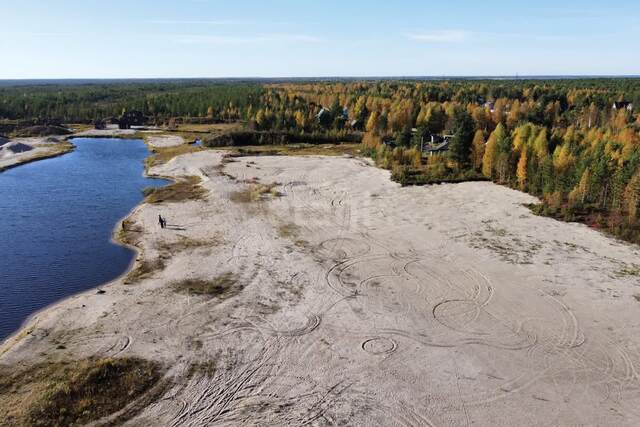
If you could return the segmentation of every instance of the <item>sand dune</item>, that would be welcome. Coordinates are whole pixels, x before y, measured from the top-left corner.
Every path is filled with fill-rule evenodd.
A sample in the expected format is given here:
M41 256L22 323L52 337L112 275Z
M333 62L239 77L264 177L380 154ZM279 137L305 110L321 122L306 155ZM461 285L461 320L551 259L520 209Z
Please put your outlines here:
M360 159L316 157L247 157L224 163L222 153L207 151L179 157L149 172L169 177L198 175L209 194L205 200L139 206L130 216L128 238L142 250L139 261L149 267L141 280L115 281L101 296L92 291L65 301L37 315L27 326L33 331L28 337L10 339L0 351L1 364L23 363L38 358L136 355L165 363L173 386L128 425L294 424L387 425L638 425L640 419L638 291L640 268L639 248L618 242L586 227L534 216L521 204L535 201L530 196L485 182L400 189L387 174ZM162 231L156 224L158 213L166 217L169 227ZM209 295L198 292L202 283L209 285ZM63 343L66 349L53 352L54 343Z

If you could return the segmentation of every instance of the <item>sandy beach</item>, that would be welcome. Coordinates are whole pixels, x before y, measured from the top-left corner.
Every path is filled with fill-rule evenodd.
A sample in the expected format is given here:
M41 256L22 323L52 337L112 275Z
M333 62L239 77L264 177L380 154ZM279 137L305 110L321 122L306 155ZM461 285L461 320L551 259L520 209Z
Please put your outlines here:
M0 172L15 166L37 160L53 157L64 154L73 149L73 146L67 142L65 137L31 137L27 138L22 138L0 139Z
M24 366L41 361L103 357L137 356L166 366L167 390L129 421L127 425L303 425L636 425L640 424L639 352L640 250L583 226L535 216L522 204L535 202L534 197L486 182L403 188L389 180L389 172L372 167L366 160L344 157L243 157L230 160L221 152L204 151L181 156L149 170L149 174L170 177L179 182L197 176L206 192L201 199L139 205L126 220L126 240L139 249L137 264L127 277L56 304L38 314L0 347L0 366ZM162 230L157 223L159 213L167 219L168 227Z

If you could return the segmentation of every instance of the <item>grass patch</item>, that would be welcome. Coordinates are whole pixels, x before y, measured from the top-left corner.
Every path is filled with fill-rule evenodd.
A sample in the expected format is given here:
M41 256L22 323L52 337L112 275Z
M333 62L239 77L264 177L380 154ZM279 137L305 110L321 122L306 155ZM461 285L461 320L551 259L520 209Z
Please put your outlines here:
M172 184L162 187L150 189L145 189L146 198L145 202L153 204L166 202L170 203L175 202L180 202L190 200L200 200L204 198L208 191L200 185L202 179L194 175L189 177L186 177Z
M299 143L301 144L277 145L250 146L240 148L234 147L219 147L231 152L237 156L263 156L267 155L272 156L317 156L321 155L326 156L342 156L346 155L353 156L357 156L361 155L361 145L352 143L332 144L309 144Z
M192 377L196 375L205 376L211 378L213 377L217 369L217 364L215 360L210 360L203 362L195 363L190 366L187 376Z
M162 148L152 148L153 155L146 158L145 161L145 165L147 169L152 167L166 163L172 159L180 155L201 151L203 148L190 144L183 144L172 147Z
M242 130L244 127L243 123L237 122L233 123L223 123L201 124L181 124L177 125L177 131L182 132L207 133L205 134L214 133L223 133Z
M261 184L251 184L245 189L231 193L230 200L237 203L248 203L261 201L269 198L270 197L276 197L280 195L276 188L278 184L274 183L270 184Z
M151 389L163 377L162 369L158 363L136 358L124 358L120 359L89 359L80 361L49 363L42 363L26 369L18 369L9 366L0 368L0 411L8 425L61 426L84 424L97 420L121 410ZM136 413L129 413L129 418Z
M172 287L176 292L185 293L191 295L197 295L214 297L224 300L232 297L238 294L244 288L238 282L237 278L232 272L227 272L211 280L197 279L187 279L173 283Z
M299 236L300 232L300 227L293 223L285 223L287 224L282 224L278 226L277 231L279 236L283 238L295 238Z
M125 284L132 284L151 277L157 272L164 270L166 266L164 262L161 258L158 258L154 260L144 260L137 263L133 270L128 273L124 281Z
M178 236L178 240L171 242L163 242L158 245L158 250L163 254L169 255L188 250L191 250L206 247L211 247L221 245L222 239L217 235L210 239L210 240L194 239L183 236Z
M620 277L640 277L640 265L632 264L630 265L624 265L621 269L616 272L616 275Z

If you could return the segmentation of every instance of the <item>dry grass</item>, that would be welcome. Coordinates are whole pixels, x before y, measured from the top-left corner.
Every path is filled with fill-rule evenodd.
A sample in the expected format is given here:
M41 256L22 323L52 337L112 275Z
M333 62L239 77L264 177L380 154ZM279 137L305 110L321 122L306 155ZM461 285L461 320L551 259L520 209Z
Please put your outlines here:
M240 148L236 147L225 148L236 155L245 156L274 155L291 156L315 156L319 155L330 156L342 156L346 155L353 156L361 156L361 144L343 143L345 144L299 144L279 145L249 146Z
M222 300L230 298L242 291L243 286L239 284L236 276L232 273L228 272L217 277L212 280L196 279L186 279L172 284L173 289L177 292L184 293L191 295L197 295L214 297Z
M158 363L135 358L121 359L91 359L69 362L43 363L24 369L12 367L0 367L0 415L3 425L28 426L65 426L85 424L118 412L150 390L162 378L162 369ZM129 413L127 418L136 414Z
M156 273L162 271L166 266L164 262L161 258L159 258L152 260L144 260L137 263L133 270L128 273L124 280L124 284L132 284L151 277Z
M640 265L632 264L630 265L625 265L616 272L617 277L640 277Z
M223 242L219 235L207 240L198 239L194 239L182 236L178 236L178 240L171 242L163 242L158 245L158 250L164 255L170 256L178 252L216 246L220 245Z
M188 144L182 144L173 147L161 148L153 148L152 151L154 154L150 156L145 159L145 166L148 168L166 163L175 157L185 154L196 152L203 150L203 148L194 145Z
M301 231L301 227L293 223L286 223L280 224L277 228L277 232L279 237L288 239L293 241L296 246L301 249L305 249L309 247L309 242L305 240L299 238Z
M282 224L278 226L277 230L280 237L285 238L297 238L300 233L300 227L293 223L285 223L287 224Z
M233 192L230 196L230 200L237 203L248 203L266 200L270 197L277 197L281 194L276 190L277 184L276 183L268 184L253 183L243 190Z
M211 378L213 377L217 369L217 364L215 360L210 360L203 362L195 363L191 365L187 376L190 377L197 375L205 376Z
M181 124L177 126L177 131L182 132L211 133L223 133L241 130L245 126L241 123L219 123L215 124Z
M67 127L73 131L75 133L77 133L91 130L95 128L94 126L90 124L76 123L72 123L67 125Z
M145 202L154 204L166 202L168 203L175 202L181 202L191 200L202 200L208 192L200 184L202 179L194 175L189 177L186 177L172 184L162 187L154 188L145 190L146 198Z
M29 335L33 333L35 326L33 325L27 328L24 328L16 335L9 339L5 340L4 344L0 348L0 357L2 356L10 350L17 344Z

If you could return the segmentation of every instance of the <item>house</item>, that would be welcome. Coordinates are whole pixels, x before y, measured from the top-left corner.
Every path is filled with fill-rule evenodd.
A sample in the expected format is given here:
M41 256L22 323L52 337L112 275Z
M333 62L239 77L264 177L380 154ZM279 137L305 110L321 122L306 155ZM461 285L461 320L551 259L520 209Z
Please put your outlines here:
M490 101L489 102L485 102L483 106L484 108L489 110L492 114L494 112L495 104L494 102Z
M331 113L330 109L324 107L323 106L317 114L316 113L316 118L318 121L322 121L322 118L326 115Z
M633 105L631 102L623 101L617 101L619 102L614 102L612 107L614 111L615 110L625 109L629 111L633 111Z
M118 120L118 124L120 129L129 129L133 126L141 126L145 124L146 120L142 112L138 111L128 111L123 113Z
M423 153L427 153L428 155L432 155L448 151L449 149L449 145L450 141L451 140L447 139L442 142L436 145L429 145L423 148Z
M394 148L396 147L396 143L395 140L386 139L388 140L383 140L383 145L390 148Z
M431 143L427 145L422 147L422 152L431 155L440 153L448 151L450 142L454 135L431 135Z

